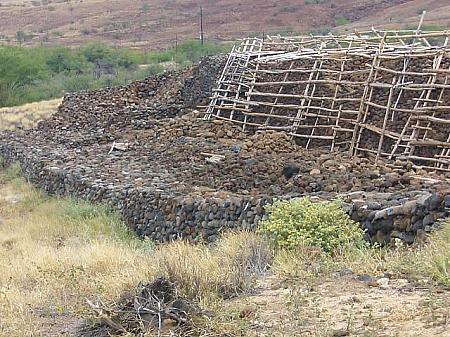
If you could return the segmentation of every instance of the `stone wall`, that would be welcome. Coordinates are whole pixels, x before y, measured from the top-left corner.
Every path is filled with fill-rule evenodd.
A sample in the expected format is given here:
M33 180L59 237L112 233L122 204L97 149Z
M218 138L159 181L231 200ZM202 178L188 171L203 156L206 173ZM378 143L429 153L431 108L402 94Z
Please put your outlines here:
M438 219L447 215L446 207L450 205L450 186L444 176L424 172L407 165L389 165L381 160L377 166L365 158L349 158L343 153L304 149L292 143L283 132L259 132L253 135L246 134L240 128L217 121L204 122L190 109L204 102L211 95L214 79L220 71L223 58L207 58L199 66L180 72L168 73L123 87L67 95L57 114L34 130L0 133L0 156L6 160L5 164L20 162L25 175L30 181L50 194L67 195L105 204L118 211L126 222L141 236L160 241L166 241L181 237L194 241L214 241L221 232L231 229L254 229L265 216L264 205L275 198L288 199L307 195L317 200L329 200L339 197L344 198L346 210L367 230L367 239L382 243L398 238L410 243L418 233L430 231ZM122 144L118 150L114 144Z
M209 196L175 196L159 189L116 186L84 177L55 166L48 165L37 157L29 154L27 149L13 148L0 143L0 156L6 159L5 165L20 161L25 176L34 184L50 194L74 196L94 202L101 202L118 211L126 222L142 237L146 237L159 241L168 241L180 237L193 241L214 241L222 232L232 229L241 229L254 230L261 219L265 218L264 205L273 201L273 197L254 197L235 194L229 194L225 197ZM394 238L398 238L408 243L412 243L416 235L431 231L437 220L447 216L450 205L450 190L440 190L439 192L417 191L398 193L364 192L352 192L347 194L325 193L312 193L314 200L328 200L338 197L343 198L345 208L354 220L358 221L366 231L366 239L383 244L388 243ZM279 197L289 199L289 195Z
M439 220L446 218L449 214L450 200L450 190L437 192L415 191L395 194L385 193L380 193L373 195L362 193L355 193L347 198L351 209L350 213L352 218L356 221L360 222L361 226L366 230L366 237L372 241L382 244L388 243L393 239L397 238L409 244L413 243L417 236L423 236L424 233L430 233L435 227L439 226Z
M197 196L193 197L169 195L163 191L150 188L123 188L80 176L75 172L71 172L55 166L48 165L35 156L31 155L26 148L13 148L0 143L0 157L4 158L4 166L17 162L21 164L24 176L32 183L47 193L54 195L75 197L94 202L104 203L119 213L126 222L130 226L142 237L146 237L159 241L169 241L179 237L194 241L214 241L223 231L238 228L252 230L264 215L263 205L272 199L266 198L252 198L247 196L232 195L227 198Z

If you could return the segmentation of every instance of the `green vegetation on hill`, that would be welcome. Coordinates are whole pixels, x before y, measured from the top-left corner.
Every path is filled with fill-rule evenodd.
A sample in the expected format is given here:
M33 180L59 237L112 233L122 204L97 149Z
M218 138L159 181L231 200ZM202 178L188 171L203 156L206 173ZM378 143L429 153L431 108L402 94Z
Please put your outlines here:
M337 26L339 26L347 24L351 22L351 21L346 18L341 16L342 17L337 17L335 20L336 27Z
M0 46L0 107L13 106L62 96L66 92L101 88L105 86L121 85L162 72L165 68L164 62L174 62L171 66L184 67L199 61L202 56L228 51L228 46L211 43L206 43L202 46L199 41L187 41L175 48L159 52L149 52L127 49L117 49L101 44L91 44L75 49L70 49L65 47L43 48L45 47L25 48L6 46ZM98 74L98 63L110 70L108 74Z

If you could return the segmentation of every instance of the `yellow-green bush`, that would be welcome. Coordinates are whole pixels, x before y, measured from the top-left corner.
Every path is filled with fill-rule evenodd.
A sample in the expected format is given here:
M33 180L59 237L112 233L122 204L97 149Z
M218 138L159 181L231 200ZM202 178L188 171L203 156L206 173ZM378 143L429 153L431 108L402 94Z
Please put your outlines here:
M260 223L260 231L268 236L278 247L291 249L301 246L306 246L317 247L328 253L332 252L351 243L361 243L363 240L363 232L357 223L350 219L343 209L341 201L337 200L329 202L312 202L307 198L303 198L286 201L276 201L273 205L265 206L268 213L268 218Z

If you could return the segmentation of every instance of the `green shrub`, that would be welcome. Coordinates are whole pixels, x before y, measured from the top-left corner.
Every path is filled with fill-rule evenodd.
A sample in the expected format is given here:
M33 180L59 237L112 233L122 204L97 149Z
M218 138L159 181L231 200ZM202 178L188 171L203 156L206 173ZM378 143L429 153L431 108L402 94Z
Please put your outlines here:
M4 173L7 180L8 181L12 181L21 177L22 175L22 170L20 164L21 163L15 162L8 167L7 167Z
M307 5L316 4L323 4L329 2L329 0L305 0L305 4Z
M317 247L328 253L330 253L351 243L359 243L363 242L363 231L345 212L342 207L342 202L338 200L330 202L321 202L313 203L307 198L301 199L294 199L287 201L276 201L273 205L265 206L268 213L268 218L260 223L260 231L264 233L280 248L294 249L300 246L306 246Z
M88 238L97 237L103 235L111 238L115 238L123 242L132 242L143 247L149 242L140 242L135 234L130 228L126 227L120 219L120 216L104 205L100 204L94 204L80 199L70 198L65 199L59 199L55 200L56 206L56 210L53 211L55 215L62 219L65 219L69 227L75 223L79 225L73 227L79 228L79 234L83 233Z
M46 63L51 72L56 74L64 72L82 72L87 66L87 62L80 56L82 55L77 55L67 48L62 47L58 47L50 50Z
M8 46L0 46L0 107L18 105L62 96L66 92L97 89L103 86L121 85L162 72L165 67L159 63L167 61L175 61L178 67L184 67L197 62L202 56L219 53L229 49L227 45L207 42L202 46L199 41L188 41L179 44L177 52L174 48L163 51L148 52L124 48L116 48L100 43L95 43L72 49L64 47L43 47L23 48ZM98 59L111 65L117 75L113 78L109 76L102 76L99 80L93 76L93 70ZM24 41L25 32L19 32L19 38ZM137 65L146 65L145 70Z
M97 43L93 43L88 45L81 48L80 52L84 57L87 61L92 63L99 59L107 61L110 61L112 58L112 49L107 46L103 44Z
M345 25L351 22L351 21L344 17L339 17L335 19L335 24L338 26Z

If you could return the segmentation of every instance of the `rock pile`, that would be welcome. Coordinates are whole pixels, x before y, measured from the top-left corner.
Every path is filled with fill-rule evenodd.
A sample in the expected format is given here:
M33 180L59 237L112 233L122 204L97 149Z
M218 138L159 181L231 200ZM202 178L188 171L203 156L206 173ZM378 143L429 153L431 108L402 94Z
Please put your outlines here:
M193 241L203 240L214 241L222 231L232 228L252 229L265 217L264 206L275 198L289 198L307 195L323 200L341 197L348 203L348 212L366 228L369 240L385 243L396 237L410 243L418 232L430 229L437 219L446 215L446 208L450 203L450 187L444 176L425 173L406 164L390 164L381 162L377 165L367 158L349 157L343 153L331 153L320 149L306 150L294 144L284 133L269 131L249 135L236 126L217 121L203 121L200 114L191 110L211 93L215 71L219 69L216 58L204 60L198 67L177 73L169 73L122 87L68 95L57 114L34 130L0 134L0 155L8 163L19 160L27 177L47 192L62 195L69 195L97 202L103 202L118 210L129 225L141 235L164 242L181 236Z
M215 56L208 58L204 58L198 66L184 70L167 72L141 81L136 81L126 86L110 87L94 91L84 91L66 94L57 114L50 119L41 123L38 128L44 132L52 133L56 131L74 131L86 133L98 131L113 133L124 128L144 129L150 127L149 119L158 119L178 116L184 113L184 109L204 103L206 98L210 96L212 88L225 60L223 56Z

